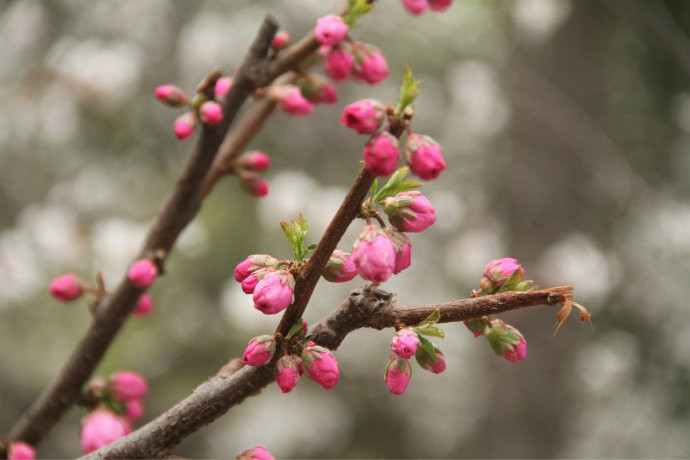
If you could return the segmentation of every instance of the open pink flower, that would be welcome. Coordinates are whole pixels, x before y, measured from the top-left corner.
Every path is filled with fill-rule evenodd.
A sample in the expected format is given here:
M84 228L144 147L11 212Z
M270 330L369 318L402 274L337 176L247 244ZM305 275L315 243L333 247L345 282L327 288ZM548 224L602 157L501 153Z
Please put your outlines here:
M275 351L276 346L275 337L268 335L263 335L252 338L249 343L243 354L243 362L248 365L253 366L260 366L267 363L272 357Z
M9 443L9 447L7 451L7 460L34 460L36 457L35 449L27 443L13 441Z
M359 275L364 279L376 283L381 283L387 280L392 274L395 267L396 255L394 246L384 231L373 225L367 225L363 229L359 237L354 243L352 256Z
M81 446L84 453L89 453L113 442L125 436L131 432L131 427L125 419L111 412L104 409L97 409L84 418L81 435Z
M378 134L373 135L366 144L363 152L363 156L366 169L372 174L379 177L385 177L391 175L397 168L400 154L398 141L396 137L387 132L383 132Z
M312 345L304 348L301 356L303 364L307 371L310 378L321 385L328 390L334 387L338 383L339 373L337 363L331 351L326 348L316 345Z
M155 280L158 274L158 268L150 259L142 259L135 262L130 268L128 273L128 277L130 280L136 287L143 288L150 286Z
M281 357L276 366L276 380L278 385L283 393L288 393L295 387L298 382L300 375L295 359L290 355L286 355Z
M339 123L345 126L356 131L360 134L372 134L378 131L386 115L386 107L380 102L373 99L364 99L353 103L345 107Z
M70 273L66 273L57 277L50 283L49 290L50 295L57 299L65 302L73 300L81 296L84 291L84 285L80 278Z
M265 314L275 314L285 309L292 302L294 287L294 279L292 275L285 270L279 270L274 273L267 276L259 281L254 289L253 294L254 307Z
M418 191L414 190L400 193L392 197L386 198L382 203L392 225L400 231L409 232L421 232L433 224L436 220L435 210L429 200Z
M146 379L136 372L130 371L122 371L114 374L109 380L109 386L113 393L113 396L119 401L124 402L135 399L139 399L148 393L148 385Z
M403 359L410 359L415 355L420 342L417 334L410 328L402 328L395 333L391 343L391 351Z
M322 45L329 46L334 46L344 39L348 33L348 27L340 16L330 14L318 19L315 28L315 33L317 41Z
M391 393L398 395L400 395L404 393L409 383L411 376L411 367L408 360L402 358L395 354L392 354L386 369L385 377L385 381Z
M405 159L412 173L425 180L431 180L437 178L440 174L447 166L443 157L440 145L430 137L413 133L408 136L405 147Z

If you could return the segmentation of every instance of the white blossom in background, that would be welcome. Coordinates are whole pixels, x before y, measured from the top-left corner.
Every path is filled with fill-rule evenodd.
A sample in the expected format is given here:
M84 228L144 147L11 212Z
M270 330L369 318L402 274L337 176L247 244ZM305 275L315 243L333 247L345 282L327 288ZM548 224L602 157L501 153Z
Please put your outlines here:
M541 44L550 38L568 18L572 10L572 5L570 0L514 0L511 4L510 12L515 27L515 31L519 38L528 43Z
M23 210L19 218L19 227L31 241L43 261L41 265L45 267L47 271L62 270L66 267L78 267L87 253L87 248L74 211L66 207L58 206L51 206L31 205Z
M94 223L92 227L92 253L94 269L102 272L106 282L110 285L119 281L133 260L139 250L148 229L148 224L143 224L120 218L104 218Z
M0 77L13 77L26 63L26 57L34 53L35 48L43 37L43 31L46 30L44 9L41 2L29 1L16 1L7 5L0 14L0 62Z
M20 229L11 229L0 233L0 287L0 298L3 302L0 305L4 306L6 301L15 301L20 302L25 301L26 297L32 294L43 285L42 273L40 259L28 235Z
M506 256L504 245L501 238L491 226L481 229L474 229L460 234L450 242L446 252L445 265L449 273L449 277L469 283L478 283L488 262L494 259Z

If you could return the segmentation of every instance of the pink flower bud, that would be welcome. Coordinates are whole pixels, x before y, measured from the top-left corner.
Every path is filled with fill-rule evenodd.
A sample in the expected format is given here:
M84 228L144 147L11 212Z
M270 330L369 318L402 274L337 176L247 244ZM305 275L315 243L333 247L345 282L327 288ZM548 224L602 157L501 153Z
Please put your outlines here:
M84 453L89 453L113 442L129 434L132 430L128 422L124 419L104 409L99 409L84 417L81 435L81 446Z
M385 230L394 246L396 254L395 266L392 274L397 274L411 265L411 243L408 236L392 227L388 227L383 230Z
M199 111L202 122L208 125L213 125L217 124L221 122L223 118L223 114L221 106L217 102L213 101L205 101L200 107Z
M425 180L431 180L437 178L442 171L446 169L446 164L443 158L440 145L430 137L412 133L408 136L405 147L405 159L412 173Z
M269 185L267 181L260 179L253 184L250 190L251 194L256 197L262 197L266 196L269 192Z
M292 275L285 270L279 270L272 274L267 276L259 281L256 286L253 293L254 308L266 314L275 314L285 309L292 302L294 287L294 279Z
M410 328L402 328L396 332L392 340L391 347L392 352L404 359L410 359L416 354L419 343L418 335Z
M252 338L249 343L243 354L243 362L248 365L253 366L260 366L270 361L275 351L276 346L275 337L268 335L262 335L257 337Z
M275 85L270 87L269 96L274 100L280 102L283 110L287 113L292 115L301 116L310 114L313 110L313 106L302 94L299 88L293 85Z
M444 11L448 8L449 8L452 3L453 0L428 0L430 9L436 12L440 12Z
M57 277L50 283L49 290L50 295L59 300L64 301L74 300L82 295L84 291L84 284L77 276L68 273Z
M197 121L196 116L193 112L188 112L183 114L177 118L174 124L174 133L178 139L183 140L187 138L192 135L195 129Z
M268 452L264 446L259 445L253 448L243 452L237 456L235 460L275 460L275 458Z
M490 326L486 328L485 335L495 353L499 356L501 356L512 362L516 362L525 358L527 354L526 341L520 332L516 329L498 318L491 320Z
M389 197L383 200L384 210L393 226L400 231L411 232L415 233L423 231L434 223L436 219L435 210L429 200L418 191L409 191L400 193L392 197Z
M155 89L154 94L158 100L166 105L174 107L179 107L185 105L187 102L187 98L184 92L179 88L175 86L171 85L162 85L164 86L159 86Z
M438 347L434 345L434 352L430 353L424 346L419 346L415 355L415 357L419 365L424 369L432 372L436 374L443 372L446 368L446 363L444 355Z
M246 294L253 294L254 291L258 282L265 278L267 276L275 273L276 269L272 266L265 266L267 267L262 267L255 270L246 277L245 277L241 283L243 292Z
M349 253L339 250L335 250L326 265L321 275L328 281L333 282L345 282L349 281L355 277L357 273L353 258Z
M369 44L357 43L353 47L353 52L355 60L352 70L352 74L355 79L363 81L371 85L377 84L382 81L388 76L389 70L387 62L378 47Z
M225 76L227 77L220 77L216 82L214 89L214 94L216 99L222 100L232 87L233 83L233 78Z
M356 131L360 134L373 134L379 129L386 115L386 108L381 102L371 99L365 99L352 103L344 108L340 123L345 126Z
M136 316L147 316L152 311L154 304L151 296L147 293L143 293L140 297L132 314Z
M240 184L251 193L254 197L262 197L267 195L269 191L269 185L259 174L254 171L248 170L242 170L239 176Z
M524 276L525 272L523 268L519 265L517 260L513 258L502 258L491 261L486 267L483 277L480 281L480 286L485 294L491 294L499 291L505 284L519 267L521 276ZM507 286L508 288L512 288L512 286Z
M21 442L10 442L9 447L7 451L7 460L33 460L36 458L36 454L34 448L28 444Z
M348 78L350 76L354 62L354 58L345 46L339 45L329 49L324 52L324 63L325 69L329 76L335 81L341 81Z
M285 30L277 32L270 44L271 48L275 50L280 50L285 48L289 45L291 40L291 36L289 32Z
M474 339L484 334L485 322L478 318L474 318L463 322L469 331L473 333Z
M322 45L329 46L334 46L344 39L348 33L348 27L340 16L333 15L331 14L318 19L315 28L315 33L317 41Z
M316 345L312 345L304 348L301 356L303 364L307 371L310 378L321 385L327 390L332 388L338 383L339 373L337 363L331 351L326 348Z
M521 338L519 344L513 346L513 350L505 350L504 357L508 360L512 362L516 362L525 358L527 354L526 342L524 338Z
M133 423L141 418L144 414L144 407L139 399L133 399L126 402L125 407L125 415L127 419L130 423Z
M376 283L381 283L387 280L391 275L395 267L396 256L394 246L384 231L373 225L367 225L363 229L360 235L354 244L352 256L358 273L363 279Z
M419 15L425 11L429 5L427 0L402 0L403 5L411 14L415 15Z
M398 395L400 395L404 393L409 383L411 376L411 367L409 361L406 359L401 358L395 354L392 354L389 362L386 368L385 381L391 393Z
M143 288L150 286L155 280L158 274L158 268L150 259L142 259L135 262L131 267L128 274L128 278L136 287Z
M271 160L269 156L264 153L260 151L251 151L245 153L238 158L237 162L238 166L248 169L252 171L259 172L265 171L270 165Z
M140 398L148 393L148 385L145 379L140 374L130 371L121 371L110 377L108 385L117 401L124 402Z
M277 268L278 260L269 255L263 254L255 254L247 257L244 261L237 265L234 271L235 279L239 282L241 282L251 274L264 268Z
M283 393L288 393L295 387L298 382L300 376L297 364L293 357L289 355L281 357L276 366L276 380L278 385Z
M329 104L335 103L337 100L337 92L331 83L324 77L318 74L313 73L299 80L299 85L302 95L310 102L314 104L324 103Z
M382 132L371 137L365 146L363 154L366 169L375 176L383 177L391 175L397 168L398 162L400 155L398 141L396 137L387 132Z

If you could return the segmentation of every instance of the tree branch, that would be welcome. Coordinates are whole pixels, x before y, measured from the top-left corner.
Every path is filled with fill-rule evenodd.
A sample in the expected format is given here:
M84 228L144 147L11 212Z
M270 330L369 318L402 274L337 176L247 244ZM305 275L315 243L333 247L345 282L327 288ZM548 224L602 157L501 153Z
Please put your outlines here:
M525 307L541 305L563 305L572 287L555 288L530 292L510 292L431 305L396 305L391 294L376 288L368 287L352 291L350 297L328 316L312 327L308 339L335 351L350 332L363 327L382 329L387 327L416 325L437 309L441 312L441 322L455 322ZM270 364L259 367L245 366L238 370L237 360L232 360L213 377L200 385L186 398L157 418L129 435L81 458L86 459L121 458L148 458L166 454L184 438L222 415L232 407L263 388L275 379L273 364L279 356L275 356Z

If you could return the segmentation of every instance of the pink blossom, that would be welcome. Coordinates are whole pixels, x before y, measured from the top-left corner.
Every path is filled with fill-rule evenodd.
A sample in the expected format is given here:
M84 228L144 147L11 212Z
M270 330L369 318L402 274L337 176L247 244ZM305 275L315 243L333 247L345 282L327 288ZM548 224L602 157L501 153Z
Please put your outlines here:
M370 137L372 138L366 143L363 154L366 169L375 176L384 177L391 175L397 168L400 153L397 138L386 131Z
M213 101L206 101L200 106L199 111L202 122L208 125L213 125L217 124L221 122L223 118L223 114L221 106L217 102Z
M307 371L310 378L321 385L327 390L332 388L338 383L339 373L337 363L331 351L326 348L316 345L312 345L304 348L301 356L303 364Z
M81 446L84 453L89 453L113 442L127 435L132 431L128 422L121 417L104 409L98 409L84 418L81 436Z
M57 299L65 302L76 299L82 295L84 291L84 285L80 278L70 273L66 273L57 277L50 282L49 291L50 295Z
M521 276L524 276L525 272L516 259L512 258L502 258L493 260L486 266L484 274L480 282L480 286L485 293L490 294L499 291L518 268L520 269Z
M115 398L119 401L124 402L135 399L139 399L148 393L148 385L144 377L137 373L130 371L122 371L114 374L109 380L109 386Z
M411 14L415 15L419 15L425 11L429 5L427 0L402 0L403 5Z
M251 151L246 153L245 153L237 159L237 164L241 167L257 172L261 172L266 170L270 165L271 161L269 156L264 153L260 151Z
M353 258L349 253L339 250L335 250L326 265L321 275L328 281L333 282L345 282L349 281L355 277L357 273Z
M272 274L267 276L259 281L256 286L253 293L254 308L266 314L275 314L285 309L292 302L294 287L294 278L290 273L284 270L279 270Z
M346 37L348 33L348 27L340 16L333 15L327 15L317 20L315 31L316 39L321 45L330 46L336 45Z
M334 104L337 100L337 92L334 86L330 84L325 84L317 91L317 100L316 98L317 103Z
M154 90L154 95L158 100L166 105L174 107L179 107L185 105L187 102L187 98L184 92L179 88L173 85L165 85L159 86Z
M302 95L310 102L316 104L322 103L329 104L335 103L337 100L337 93L334 87L327 78L316 73L312 73L301 79L299 85Z
M485 331L485 336L496 354L503 357L512 362L516 362L526 357L527 353L526 342L522 334L515 328L499 319L493 319Z
M144 316L148 315L152 311L154 304L151 296L147 293L143 293L138 300L135 308L132 313L133 315L138 316Z
M224 76L226 77L220 77L216 82L214 89L214 94L216 99L221 100L228 93L231 88L233 84L233 79L230 77Z
M412 172L419 177L425 180L431 180L437 178L442 171L446 169L447 166L443 158L440 145L430 137L412 133L408 136L405 148L405 158Z
M430 9L436 12L440 12L444 11L448 8L449 8L452 3L453 0L428 0Z
M512 362L516 362L525 358L527 354L526 342L524 338L520 338L520 341L518 345L513 345L513 350L507 349L505 351L504 357L508 360Z
M391 357L386 369L385 377L385 381L391 393L398 395L400 395L404 393L409 383L411 376L411 367L408 360L393 354Z
M394 227L400 231L409 232L421 232L433 224L436 219L435 211L433 206L427 198L418 191L409 191L400 193L392 197L387 198L383 200L384 210L388 216L391 223Z
M473 333L474 339L484 334L484 330L485 324L481 319L476 318L464 321L464 323L468 330Z
M353 48L355 60L352 71L353 77L358 80L364 81L369 84L373 85L382 81L388 76L389 70L387 62L378 47L369 44L357 43Z
M443 372L446 368L446 363L444 355L438 347L434 345L434 352L430 353L424 346L419 346L415 357L419 365L424 369L432 372L436 374Z
M367 225L363 229L359 237L354 243L352 255L358 274L364 279L376 283L381 283L387 280L392 274L395 267L396 256L393 244L385 233L379 228L373 225Z
M313 106L302 94L299 88L293 85L274 85L271 88L269 93L272 99L280 102L283 110L287 113L292 115L301 116L310 114L313 110Z
M283 393L288 393L295 387L298 382L300 376L297 364L293 357L289 355L281 357L276 366L276 380L278 385Z
M133 399L126 402L125 407L125 415L128 421L132 423L140 419L144 414L144 407L139 399Z
M410 328L402 328L396 332L392 340L391 347L392 352L404 359L410 359L415 355L419 344L419 339L417 334Z
M7 451L7 460L33 460L36 458L36 454L34 448L28 444L21 442L10 442L9 447Z
M278 260L271 256L266 254L254 254L247 257L246 259L236 266L234 273L235 279L239 282L241 282L251 274L261 270L277 268Z
M150 259L142 259L135 262L130 268L128 275L129 280L137 287L142 288L150 286L155 280L158 274L158 268Z
M285 30L282 30L277 33L271 41L270 45L272 49L278 50L286 48L289 44L291 40L291 36L289 32Z
M354 62L354 58L347 48L341 45L328 49L325 53L324 63L325 69L329 76L335 81L342 81L350 76Z
M394 246L396 255L395 266L392 274L397 274L407 268L411 265L411 243L409 237L396 229L391 227L386 227L385 230Z
M269 192L269 186L268 182L262 179L260 179L253 183L250 189L251 194L256 197L262 197L266 196Z
M268 452L264 446L259 445L253 448L243 452L237 456L235 460L275 460L275 458Z
M187 138L192 135L195 129L197 121L196 116L193 112L186 112L177 118L174 124L174 133L178 139L183 140Z
M246 294L253 294L254 291L259 280L257 278L254 274L251 274L243 280L241 284L243 292Z
M386 115L386 108L381 102L371 99L364 99L353 103L345 107L339 123L345 126L356 131L360 134L372 134L378 131Z
M275 351L276 346L275 337L268 335L262 335L257 337L252 338L249 343L243 354L243 362L248 365L253 366L260 366L270 361Z

